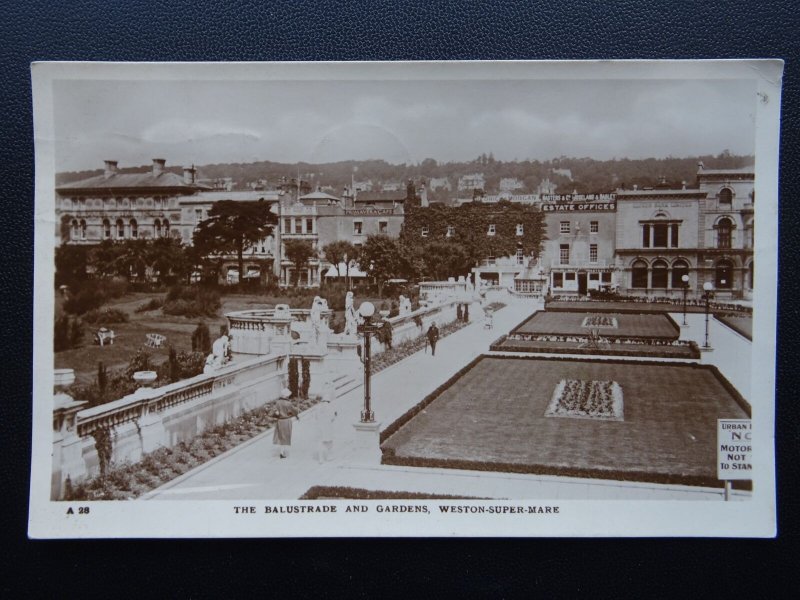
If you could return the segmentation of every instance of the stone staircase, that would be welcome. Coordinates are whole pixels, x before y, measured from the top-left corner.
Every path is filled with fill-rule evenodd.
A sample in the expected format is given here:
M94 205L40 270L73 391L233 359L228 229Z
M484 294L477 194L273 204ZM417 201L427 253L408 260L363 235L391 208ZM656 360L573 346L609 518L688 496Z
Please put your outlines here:
M346 373L340 373L334 378L333 382L335 389L335 398L339 398L345 395L351 391L363 385L363 377L361 373L354 374Z

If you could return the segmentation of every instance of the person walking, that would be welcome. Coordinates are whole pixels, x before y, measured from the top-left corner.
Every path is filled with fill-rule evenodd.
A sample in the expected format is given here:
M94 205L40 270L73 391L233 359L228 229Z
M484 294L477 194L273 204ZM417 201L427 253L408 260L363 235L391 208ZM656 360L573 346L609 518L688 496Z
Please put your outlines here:
M427 338L431 348L431 352L432 356L435 356L436 345L438 341L439 337L439 331L437 327L435 322L433 322L430 327L427 333Z
M292 417L299 419L298 409L291 403L291 391L285 387L281 392L280 397L276 402L272 415L277 418L273 438L273 444L280 446L280 458L287 458L288 454L288 448L291 444L292 430Z

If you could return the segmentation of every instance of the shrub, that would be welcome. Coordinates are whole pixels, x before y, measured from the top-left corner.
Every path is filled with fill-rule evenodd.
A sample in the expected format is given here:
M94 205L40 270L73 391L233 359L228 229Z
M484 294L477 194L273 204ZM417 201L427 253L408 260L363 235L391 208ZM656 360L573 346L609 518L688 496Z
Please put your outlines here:
M289 389L293 398L297 397L299 393L299 379L298 358L291 358L288 367Z
M86 287L70 297L64 302L63 307L66 312L77 315L81 315L93 309L99 308L105 303L106 297L104 293L96 285L91 285Z
M308 393L309 393L311 377L310 372L310 361L304 357L302 360L302 382L301 393L303 398L308 398Z
M208 355L211 351L212 344L208 327L204 322L199 322L192 335L192 350L195 352L199 352Z
M149 299L149 301L138 306L135 310L135 312L140 313L159 309L163 306L164 302L161 298L157 297Z
M190 317L206 316L215 317L221 305L219 293L215 290L203 288L182 288L176 285L168 293L162 308L164 314Z
M122 310L105 307L104 309L93 309L87 312L83 317L85 322L93 324L104 324L125 323L129 321L129 315Z
M135 372L151 370L151 362L149 353L141 349L139 349L129 362L125 372L129 379Z
M57 352L70 349L79 346L85 333L85 328L83 323L80 318L64 314L56 319L54 327L54 351Z

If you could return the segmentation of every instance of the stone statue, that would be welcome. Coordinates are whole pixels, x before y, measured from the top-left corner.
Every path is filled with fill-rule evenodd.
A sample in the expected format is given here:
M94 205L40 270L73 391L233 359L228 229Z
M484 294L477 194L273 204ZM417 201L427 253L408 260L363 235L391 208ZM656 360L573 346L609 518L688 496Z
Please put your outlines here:
M357 327L359 319L357 311L354 302L354 296L352 291L348 291L346 295L345 304L345 327L343 333L344 336L357 336Z
M323 310L327 310L327 301L318 296L316 296L313 301L310 313L310 321L311 329L314 335L315 343L319 344L321 334L328 333L329 329L323 321L322 318L322 314Z
M221 335L212 345L212 352L206 360L206 365L204 368L204 372L221 368L226 363L229 361L229 339L227 335Z
M401 317L405 316L409 313L406 296L400 294L398 304L398 311L399 311L398 315Z

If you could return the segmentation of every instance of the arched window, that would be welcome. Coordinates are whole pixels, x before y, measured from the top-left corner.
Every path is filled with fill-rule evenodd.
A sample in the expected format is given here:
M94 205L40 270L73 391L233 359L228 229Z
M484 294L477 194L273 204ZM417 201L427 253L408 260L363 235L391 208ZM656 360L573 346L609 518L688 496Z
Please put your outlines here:
M641 260L636 260L632 266L632 288L647 288L648 278L648 268L646 263Z
M717 224L717 248L731 248L733 223L729 217L722 217Z
M749 219L745 225L745 242L747 248L754 248L754 219Z
M652 288L668 288L668 274L666 261L659 259L654 261L652 267Z
M80 223L80 239L85 241L86 237L87 229L87 225L85 220L81 220Z
M731 261L726 259L723 259L718 262L715 269L715 286L719 289L729 289L733 287L733 267Z
M721 207L726 208L730 208L732 202L732 198L733 194L731 189L726 187L719 191L719 203Z
M71 223L71 237L74 241L75 240L79 239L79 224L77 220L73 219Z
M755 260L751 261L748 267L748 288L753 290L754 286L754 261Z
M671 288L684 288L683 275L688 276L689 266L687 262L682 259L678 259L673 263L672 270L672 275Z
M104 218L103 223L103 238L106 239L110 239L111 237L111 225L109 220Z
M170 224L168 220L164 219L163 223L164 235L166 237L168 237L170 233Z
M161 221L157 218L154 222L154 234L156 238L161 237L162 233L161 225Z
M138 238L138 224L136 220L137 219L131 219L129 225L130 223L130 230L131 238L135 239Z
M125 228L122 219L118 219L116 222L117 236L118 239L124 239L125 235Z

